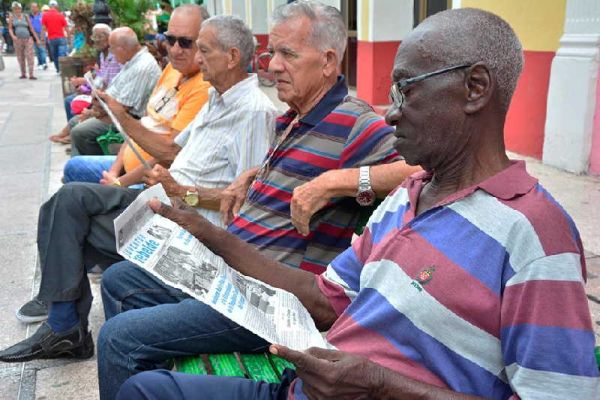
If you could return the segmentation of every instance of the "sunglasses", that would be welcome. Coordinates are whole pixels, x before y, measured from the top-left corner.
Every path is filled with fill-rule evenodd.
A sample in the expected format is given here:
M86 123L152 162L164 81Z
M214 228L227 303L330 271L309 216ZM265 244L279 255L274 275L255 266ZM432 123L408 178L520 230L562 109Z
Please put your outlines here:
M175 45L175 43L178 43L180 48L185 49L191 49L194 45L195 44L194 40L189 38L183 37L179 37L171 35L164 35L166 40L171 47Z

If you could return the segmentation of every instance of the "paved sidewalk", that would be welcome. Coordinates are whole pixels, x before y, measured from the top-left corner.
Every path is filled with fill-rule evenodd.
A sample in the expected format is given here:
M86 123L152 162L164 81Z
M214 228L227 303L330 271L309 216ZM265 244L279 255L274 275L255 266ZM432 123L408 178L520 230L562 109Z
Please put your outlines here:
M52 70L36 71L39 81L19 80L16 59L4 56L8 68L0 74L0 158L5 168L0 180L0 273L4 280L0 294L0 321L3 328L0 334L0 348L4 348L34 332L38 325L28 328L13 317L15 310L38 291L39 275L35 242L38 208L61 185L62 167L67 158L62 145L50 143L47 139L50 134L57 132L65 123L60 80ZM571 214L579 227L587 251L589 280L587 286L598 343L600 343L600 256L600 232L597 228L600 218L600 178L576 176L553 169L531 159L529 169ZM40 361L23 364L0 364L0 399L47 399L97 399L96 357L84 362L58 361ZM91 317L91 328L96 336L103 319L98 292L100 276L92 276L95 299ZM273 98L275 92L270 88L267 93Z

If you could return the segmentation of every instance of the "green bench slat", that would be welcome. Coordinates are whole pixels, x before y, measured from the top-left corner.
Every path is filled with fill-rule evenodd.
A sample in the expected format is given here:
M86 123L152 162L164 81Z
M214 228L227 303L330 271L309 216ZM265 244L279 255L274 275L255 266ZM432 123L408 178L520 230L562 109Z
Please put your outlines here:
M213 374L219 376L224 376L247 377L240 365L237 358L232 352L228 354L214 354L208 355L208 359L210 364L212 368Z
M284 369L288 368L291 369L295 369L295 365L290 362L282 358L269 353L268 354L269 359L275 368L275 369L280 378L283 373Z
M183 372L196 375L204 375L208 374L208 372L201 357L193 356L180 358L176 360L176 366L177 370Z
M245 368L248 374L248 378L257 381L263 381L271 383L276 383L280 382L280 376L274 369L266 353L262 353L260 354L239 354L239 357Z

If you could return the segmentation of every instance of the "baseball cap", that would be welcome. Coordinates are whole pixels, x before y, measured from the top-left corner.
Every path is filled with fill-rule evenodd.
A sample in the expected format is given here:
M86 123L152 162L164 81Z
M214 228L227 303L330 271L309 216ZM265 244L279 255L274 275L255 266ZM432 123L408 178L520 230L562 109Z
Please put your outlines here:
M53 6L58 6L58 2L55 0L50 0L48 4L48 5L52 7Z

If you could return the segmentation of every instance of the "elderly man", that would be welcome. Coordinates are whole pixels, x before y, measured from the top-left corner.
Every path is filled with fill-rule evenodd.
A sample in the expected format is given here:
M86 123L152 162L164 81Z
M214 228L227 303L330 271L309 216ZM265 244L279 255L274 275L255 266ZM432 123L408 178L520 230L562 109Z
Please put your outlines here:
M118 63L123 65L122 70L115 77L108 88L107 93L114 98L122 105L128 108L129 113L138 118L142 117L146 108L148 99L162 72L153 56L148 52L147 48L140 45L134 31L127 27L116 28L110 35L109 40L110 51ZM97 117L87 119L71 129L72 155L103 155L102 149L96 141L97 137L105 133L110 127L110 120L97 105L96 109Z
M594 336L583 284L585 277L583 250L572 220L525 169L524 162L509 161L504 150L503 132L506 113L522 67L522 48L512 29L501 18L481 10L463 9L441 12L423 22L402 42L395 59L391 94L393 101L385 119L396 128L396 148L410 164L421 164L425 172L414 175L385 200L372 217L363 236L330 264L323 276L315 277L268 259L242 241L185 210L177 210L153 201L150 205L160 214L178 222L241 272L296 294L323 330L328 330L327 341L337 350L313 349L300 353L275 344L270 350L296 364L296 371L286 370L283 383L272 385L235 378L189 376L165 371L148 372L131 378L122 388L119 399L192 399L199 392L207 399L392 399L470 399L474 398L513 399L598 399L600 376L593 357Z
M246 68L254 51L251 32L241 20L231 17L214 17L202 23L197 57L203 77L212 84L208 101L191 124L178 135L171 147L179 149L169 171L157 164L152 171L147 171L145 181L149 184L162 183L170 196L185 198L200 213L215 224L220 224L219 199L221 190L244 170L258 165L266 153L274 132L276 109L259 87L256 75L247 76ZM42 271L39 298L51 303L48 318L31 337L0 352L0 361L18 362L36 359L61 357L86 358L93 355L93 344L87 320L92 300L89 284L85 271L85 266L122 260L116 252L113 221L137 196L141 191L116 186L87 183L71 183L63 186L40 210L37 241ZM182 35L173 43L185 47L186 37Z
M270 34L270 46L274 55L270 67L278 78L278 97L292 108L278 119L277 129L279 137L262 166L244 174L241 181L254 180L242 209L229 227L229 231L256 247L263 254L278 260L290 267L319 272L337 254L349 245L352 234L358 222L361 207L352 197L337 197L328 202L311 220L311 232L305 236L296 232L289 215L292 191L330 169L365 166L367 186L361 189L365 198L374 193L369 182L368 165L396 160L397 155L391 145L393 140L392 131L370 107L359 100L348 98L344 78L338 75L338 67L345 49L346 32L342 17L338 10L313 2L300 1L282 6L274 12L274 25ZM175 289L165 286L131 263L124 262L110 268L103 278L102 294L107 321L100 332L98 350L100 392L103 399L112 399L121 383L131 374L161 366L170 358L180 355L239 350L249 351L267 347L266 342L215 312L209 307ZM356 196L359 187L357 173L351 195ZM200 42L200 53L205 48Z
M165 68L148 102L145 116L138 120L127 113L125 108L110 96L105 96L105 100L119 121L131 138L140 143L142 147L134 144L141 156L151 164L156 163L152 156L171 162L175 156L173 140L195 117L208 98L209 83L203 80L199 65L195 59L197 51L195 44L202 20L208 19L209 15L204 8L194 5L184 5L175 9L169 22L169 29L167 36L172 42L167 47L170 62ZM129 186L140 182L143 175L143 167L130 146L122 146L117 156L77 156L70 159L64 167L64 182L77 181Z
M100 23L93 26L91 38L98 53L99 65L96 71L96 79L101 85L104 88L108 87L114 78L121 70L121 66L109 50L109 37L111 33L111 27L105 24ZM66 144L70 143L70 134L71 128L92 115L92 109L85 109L78 115L74 116L71 109L71 102L80 94L91 94L91 89L88 85L83 77L73 77L70 81L72 85L76 88L76 93L69 95L64 98L64 105L68 123L59 134L52 135L48 138L54 142Z

